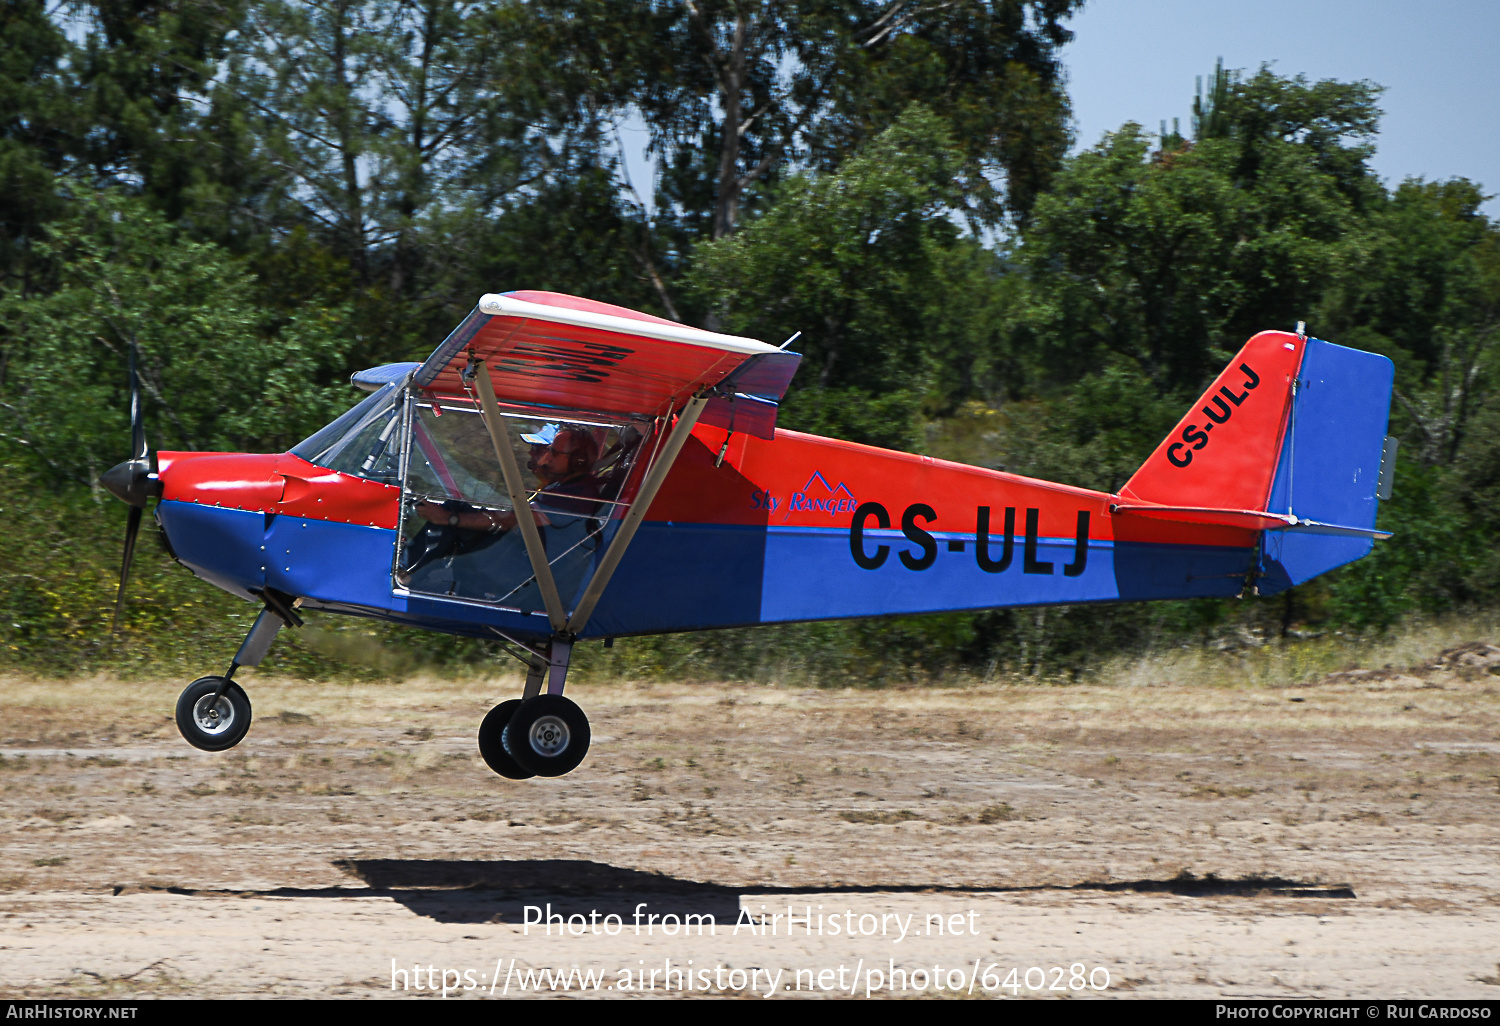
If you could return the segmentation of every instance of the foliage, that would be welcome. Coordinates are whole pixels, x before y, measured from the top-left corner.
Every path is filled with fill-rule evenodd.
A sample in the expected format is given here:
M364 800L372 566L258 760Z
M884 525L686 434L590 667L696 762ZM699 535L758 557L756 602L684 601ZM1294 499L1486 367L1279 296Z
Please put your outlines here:
M776 184L804 154L823 170L831 170L896 121L913 102L939 110L959 141L974 215L994 224L1007 208L1022 213L1058 163L1069 142L1059 49L1072 35L1061 23L1080 5L1078 0L970 0L941 4L890 3L878 0L549 0L538 5L549 28L568 27L548 39L567 42L565 52L586 51L607 80L587 93L596 103L634 108L645 121L664 166L656 205L667 213L677 243L728 236L757 201L755 189ZM579 27L593 29L580 47Z
M129 455L127 354L136 348L145 396L149 440L160 449L240 451L252 445L290 446L347 404L346 391L328 388L327 381L343 370L345 342L337 311L312 311L294 318L273 334L267 316L253 304L250 277L214 244L190 241L135 199L83 192L70 204L70 218L52 224L35 250L49 272L50 290L0 297L5 378L0 384L0 431L9 459L55 487L70 483L92 485L101 472Z
M1305 320L1340 264L1345 234L1354 224L1351 204L1299 143L1268 147L1253 183L1236 182L1238 156L1232 143L1213 139L1173 153L1151 152L1149 138L1130 124L1069 164L1037 206L1020 252L1033 286L1022 322L1037 383L1074 381L1112 355L1130 359L1157 390L1189 391L1204 382L1253 331Z
M732 677L869 685L918 682L951 673L1076 678L1111 653L1178 645L1245 646L1314 631L1379 631L1407 617L1494 604L1500 595L1500 400L1493 369L1500 322L1500 230L1482 212L1482 187L1462 179L1383 186L1367 167L1379 121L1379 86L1217 69L1194 105L1189 138L1127 125L1071 158L1060 58L1077 0L967 0L937 5L861 0L368 0L251 0L191 6L154 0L83 0L65 9L17 0L0 9L0 454L8 474L1 501L27 542L5 568L0 661L59 674L97 666L141 677L233 649L249 611L144 545L120 639L108 638L123 511L97 489L97 474L126 455L126 354L138 347L154 448L283 449L350 403L349 370L423 355L485 292L522 287L562 290L777 342L800 330L804 364L782 408L782 425L1109 490L1118 488L1223 363L1254 331L1306 321L1315 335L1388 355L1398 367L1391 431L1403 441L1396 492L1380 516L1395 536L1361 562L1272 599L1012 610L717 632L580 649L580 673ZM268 669L314 675L465 671L495 656L487 645L327 617L279 642ZM625 187L618 129L635 118L649 131L658 178Z
M973 241L962 239L950 216L958 199L960 159L946 125L923 107L915 107L832 174L802 174L783 183L774 205L730 238L701 245L690 281L728 329L752 336L784 339L803 331L796 347L805 358L786 408L785 426L844 433L843 437L896 447L909 443L915 432L914 415L924 404L943 409L956 397L940 392L944 369L974 355L973 323L950 315L946 299L954 292L955 278L973 269ZM978 296L989 282L968 280Z
M67 100L60 66L68 44L62 31L49 20L41 0L13 0L0 9L0 273L11 279L6 285L24 289L25 250L45 222L56 216L60 205L52 190L52 177L61 166L65 149L76 128Z

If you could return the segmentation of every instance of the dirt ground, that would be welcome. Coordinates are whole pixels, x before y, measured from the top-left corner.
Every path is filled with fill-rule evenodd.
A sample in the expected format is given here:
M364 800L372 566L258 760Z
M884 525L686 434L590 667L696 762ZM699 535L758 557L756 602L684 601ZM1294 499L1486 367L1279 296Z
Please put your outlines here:
M0 681L0 988L5 997L353 995L472 998L543 994L966 997L1500 997L1500 648L1476 642L1401 670L1348 672L1301 686L1001 686L846 692L721 685L569 687L593 722L594 747L581 769L559 780L505 781L486 771L472 740L485 709L516 691L518 682L323 685L246 678L257 721L239 749L215 756L188 748L169 718L181 681L147 687L108 682Z

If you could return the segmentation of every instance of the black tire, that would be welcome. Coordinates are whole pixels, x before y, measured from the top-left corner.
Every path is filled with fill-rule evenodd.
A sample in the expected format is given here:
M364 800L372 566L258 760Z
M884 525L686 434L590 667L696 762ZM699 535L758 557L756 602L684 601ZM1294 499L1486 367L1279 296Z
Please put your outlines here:
M252 715L251 703L244 691L234 682L229 682L215 707L212 700L225 678L217 676L207 676L193 682L181 693L176 706L176 723L181 734L188 743L201 750L214 752L227 750L237 745L249 731Z
M501 777L518 780L531 778L537 774L523 767L505 750L502 740L503 731L518 708L523 704L521 699L512 699L498 705L489 712L481 723L478 733L478 745L480 753L486 764Z
M586 716L575 703L561 695L542 694L524 702L512 716L502 732L502 741L507 752L522 766L543 777L561 776L576 768L586 756L590 741L590 730Z

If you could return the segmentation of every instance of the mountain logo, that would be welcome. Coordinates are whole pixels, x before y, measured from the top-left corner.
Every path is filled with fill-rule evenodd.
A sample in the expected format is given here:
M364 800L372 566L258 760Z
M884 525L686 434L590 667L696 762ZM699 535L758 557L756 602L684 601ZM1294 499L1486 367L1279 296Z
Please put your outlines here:
M831 517L843 513L851 513L858 507L858 502L850 489L841 481L833 486L820 471L815 471L801 490L794 492L788 501L784 518L788 518L791 512L827 512Z

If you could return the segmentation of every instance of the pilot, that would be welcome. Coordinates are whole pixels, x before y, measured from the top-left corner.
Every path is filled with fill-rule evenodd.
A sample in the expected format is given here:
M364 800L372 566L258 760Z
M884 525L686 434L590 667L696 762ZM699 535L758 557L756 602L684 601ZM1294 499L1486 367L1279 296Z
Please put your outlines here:
M590 537L599 525L593 516L600 504L600 489L592 471L599 458L599 446L592 433L583 427L548 425L539 432L521 436L534 447L529 465L540 487L530 501L559 591L567 603L579 586L595 547ZM542 596L534 581L517 591L517 586L532 577L532 568L520 532L509 531L516 523L515 511L493 511L422 502L415 512L430 523L488 535L469 543L451 560L452 586L449 595L498 601L526 612L543 608Z
M538 432L521 436L533 447L529 465L540 487L532 502L538 524L547 527L549 510L565 516L587 516L596 510L600 496L598 486L591 473L598 458L598 445L591 432L581 427L548 425ZM516 524L516 513L475 509L456 510L439 503L425 501L417 505L416 513L429 522L468 530L492 532L507 531Z

